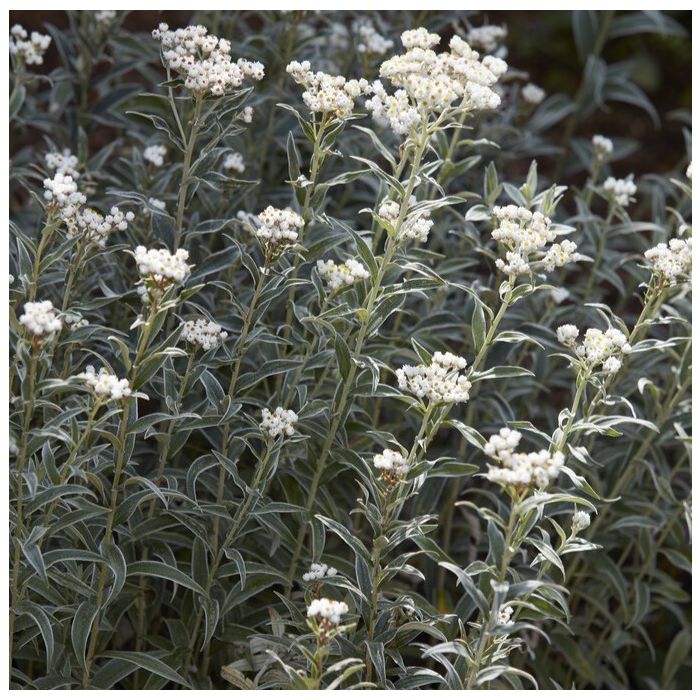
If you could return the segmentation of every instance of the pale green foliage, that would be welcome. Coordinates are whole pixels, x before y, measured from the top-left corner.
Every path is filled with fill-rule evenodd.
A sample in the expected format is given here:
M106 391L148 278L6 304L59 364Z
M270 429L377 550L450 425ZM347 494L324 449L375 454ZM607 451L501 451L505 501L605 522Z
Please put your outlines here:
M400 31L422 25L446 38L482 21L472 12L320 14L246 11L196 14L193 20L232 42L232 55L263 62L266 78L222 97L194 97L160 65L157 41L121 29L122 13L99 28L92 12L71 13L68 31L48 27L62 65L40 80L38 67L15 66L10 125L15 142L42 133L15 151L11 168L10 431L11 685L18 688L557 688L684 687L690 660L690 283L652 276L643 252L660 242L690 236L691 188L685 172L637 174L636 202L625 208L610 200L601 184L635 143L623 142L609 160L597 161L578 125L604 103L629 102L658 117L624 64L604 65L605 38L646 32L683 33L662 13L574 12L572 41L581 56L583 81L576 96L553 95L536 107L522 101L517 66L501 79L502 106L479 116L451 108L401 138L366 117L362 98L350 119L309 114L284 66L308 58L314 69L374 81L383 57L353 50L352 19L365 15L400 50ZM494 262L507 252L492 239L493 207L512 204L543 213L561 236L576 242L580 258L547 274L503 275ZM42 198L45 152L67 148L75 152L86 204L105 214L115 204L136 218L100 247L66 235L66 226ZM505 425L523 434L517 451L563 453L564 464L546 488L491 482L485 444ZM398 389L396 369L430 363L436 351L465 357L470 401L454 404L429 401ZM606 375L556 339L562 324L621 331L632 347L616 374ZM132 251L138 246L189 250L190 277L143 303ZM252 217L270 206L295 210L305 221L295 248L261 246ZM34 339L17 320L30 300L51 300L64 323L55 335ZM77 377L90 364L128 380L133 394L104 403ZM349 286L327 289L315 263L356 259L370 273ZM181 340L181 322L202 317L220 324L226 334L205 352ZM343 600L349 609L338 627L305 615L312 598ZM260 427L263 408L295 411L278 436ZM400 239L400 231L423 217L434 221L426 243ZM143 160L143 147L158 143L168 148L161 167ZM372 458L386 449L404 472L375 468ZM223 161L230 151L243 153L244 172L225 171ZM301 575L320 561L337 571L307 582ZM397 204L392 220L380 214L386 196ZM634 669L641 652L650 668Z

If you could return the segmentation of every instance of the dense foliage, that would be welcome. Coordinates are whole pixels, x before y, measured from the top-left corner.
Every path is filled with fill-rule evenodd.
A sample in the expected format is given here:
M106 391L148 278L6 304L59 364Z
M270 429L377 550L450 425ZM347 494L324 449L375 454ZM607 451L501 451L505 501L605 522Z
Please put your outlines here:
M10 215L10 686L20 688L689 688L690 641L691 171L686 155L667 173L651 162L633 177L619 163L647 146L630 138L586 132L586 119L622 104L661 119L626 62L606 63L606 47L621 36L686 37L676 20L660 12L575 12L570 49L581 57L581 83L568 94L545 95L535 76L506 64L511 36L473 12L383 13L243 12L195 13L186 31L161 25L153 34L124 29L125 12L69 12L67 28L43 25L12 28ZM689 113L660 116L690 144Z

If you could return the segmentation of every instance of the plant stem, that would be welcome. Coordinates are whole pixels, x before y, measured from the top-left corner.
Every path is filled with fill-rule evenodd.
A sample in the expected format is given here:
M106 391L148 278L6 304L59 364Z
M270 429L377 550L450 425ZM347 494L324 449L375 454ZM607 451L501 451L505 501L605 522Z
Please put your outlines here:
M311 517L317 494L335 436L345 416L346 405L353 387L357 369L357 361L361 354L376 300L379 294L385 273L398 246L398 235L405 219L410 202L410 197L417 184L418 172L428 139L425 127L421 136L416 144L411 171L395 227L396 233L389 242L378 272L366 299L363 309L363 317L358 333L353 353L353 358L337 404L333 407L331 423L319 457L315 473L310 487L305 507ZM304 518L298 531L295 546L289 568L286 595L290 594L308 525L308 518Z
M19 581L21 558L21 541L24 534L24 476L31 422L34 411L36 372L38 357L38 349L32 346L32 353L28 370L27 379L28 384L23 423L23 428L17 460L16 495L17 500L16 509L15 537L11 583L11 604L9 612L8 631L9 672L11 676L13 665L14 626L16 615L16 608L19 603Z
M176 218L174 232L174 248L178 249L181 241L182 235L184 212L189 186L190 171L193 152L199 130L199 119L201 111L202 98L199 94L195 94L195 100L194 115L190 124L190 134L185 146L183 166L179 189ZM170 102L173 106L174 111L177 112L174 102Z
M122 399L122 412L118 437L114 474L112 482L109 511L105 531L102 542L105 549L112 543L112 533L116 515L119 484L125 463L126 439L129 420L129 407L127 399ZM89 636L89 643L85 661L85 666L82 679L82 686L85 690L89 685L91 672L99 634L99 629L104 612L102 608L109 567L105 561L101 565L97 585L95 602L96 614L93 620Z

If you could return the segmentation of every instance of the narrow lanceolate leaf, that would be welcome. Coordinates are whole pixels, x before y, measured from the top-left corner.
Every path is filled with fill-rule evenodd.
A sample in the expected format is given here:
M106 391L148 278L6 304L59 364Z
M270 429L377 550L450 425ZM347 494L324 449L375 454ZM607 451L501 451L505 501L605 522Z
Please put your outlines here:
M158 561L141 561L129 564L127 568L127 576L151 576L168 580L177 585L181 585L207 598L205 590L189 576L175 567Z
M131 663L133 667L143 669L158 676L160 676L180 686L190 689L191 687L186 680L166 663L153 655L139 652L118 651L108 651L101 654L102 658L119 659Z

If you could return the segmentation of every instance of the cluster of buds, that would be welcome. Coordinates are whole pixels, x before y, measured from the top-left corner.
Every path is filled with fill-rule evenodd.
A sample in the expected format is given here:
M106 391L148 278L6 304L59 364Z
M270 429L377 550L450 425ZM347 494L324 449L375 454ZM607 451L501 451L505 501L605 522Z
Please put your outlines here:
M262 408L262 420L259 426L261 431L266 435L272 438L276 438L279 435L283 434L290 438L294 433L295 425L298 421L298 417L296 413L290 409L286 410L279 405L273 412L266 408Z
M594 157L597 161L602 162L608 159L611 155L613 151L613 145L612 140L602 135L598 134L593 136L592 141L592 149Z
M85 204L87 198L78 189L77 184L71 175L65 174L61 172L56 172L52 178L47 178L43 180L44 192L44 198L50 211L59 214L61 218L68 220L73 217L81 206Z
M123 212L115 206L111 208L109 214L103 215L89 207L75 212L73 216L66 219L68 238L88 242L104 248L110 235L117 231L123 232L128 228L128 224L134 220L133 212Z
M191 266L186 263L190 253L183 249L179 249L173 254L166 249L147 249L143 246L138 246L134 252L134 258L139 270L141 283L138 287L138 291L144 303L157 304L168 289L173 285L183 283L190 274Z
M636 194L637 188L632 177L630 176L625 179L616 179L613 177L608 177L603 184L603 189L609 200L616 203L622 207L628 207L634 200L634 195Z
M50 45L52 40L50 36L41 34L35 31L29 36L27 31L21 25L17 24L10 29L10 54L26 65L41 65L43 62L43 57L45 53Z
M427 399L429 403L440 404L459 403L468 401L471 384L465 375L460 372L465 369L467 363L464 358L449 353L435 352L430 365L421 364L416 366L405 365L396 372L400 390L414 394L418 399Z
M673 285L690 279L692 264L692 239L684 239L674 238L665 243L660 243L645 252L645 258L649 261L651 269L658 279L661 286L666 284Z
M120 379L103 367L97 373L93 366L88 366L85 371L77 375L77 378L83 380L90 388L94 393L98 401L105 402L112 400L119 400L126 397L129 397L132 393L128 380L124 378Z
M618 329L610 328L605 331L595 328L590 328L586 331L582 343L578 344L579 330L574 324L566 324L557 328L557 337L560 343L573 349L579 359L585 363L592 370L599 366L604 374L612 375L619 371L622 365L622 357L631 352L631 347L625 334Z
M230 172L235 172L241 174L245 171L245 162L242 154L238 152L233 152L226 155L223 162L223 170Z
M160 144L153 144L145 148L143 152L143 160L158 168L163 167L167 153L167 147Z
M221 326L204 318L199 318L195 320L189 320L182 324L182 338L196 349L200 349L206 352L221 345L228 336L227 332L222 330Z
M260 224L255 232L265 251L266 259L271 260L275 258L287 248L296 244L304 225L304 221L301 216L289 208L279 209L269 205L265 210L256 216Z
M415 207L417 201L415 197L411 196L407 213L399 227L400 206L398 202L386 198L379 207L378 216L385 221L399 241L415 241L421 243L425 243L434 223L424 211L412 211L410 207Z
M319 643L324 644L335 635L340 624L342 616L349 612L349 608L345 602L332 600L327 598L317 598L312 600L308 606L306 615L311 627L317 635Z
M374 455L373 460L374 467L380 471L380 478L391 488L404 479L409 470L409 465L406 459L400 452L385 448L381 454Z
M331 259L325 261L321 260L317 260L317 269L321 278L331 292L335 291L345 286L351 285L361 280L369 278L369 272L359 261L352 259L348 259L344 263L338 264Z
M44 158L46 167L52 172L70 176L74 181L78 180L80 176L78 169L79 159L67 147L61 152L50 152L45 154Z
M308 572L302 575L302 579L306 582L318 581L324 578L329 577L336 576L338 572L334 567L330 567L323 563L312 563Z
M497 464L489 464L489 469L486 478L505 487L509 487L521 492L533 488L546 489L550 482L556 479L562 466L564 466L564 454L558 451L551 454L546 449L530 453L514 452L523 436L517 431L504 427L499 432L491 437L484 447L485 454Z
M522 87L521 92L522 98L529 104L534 105L538 105L546 98L546 92L540 87L532 83L529 83Z
M61 330L63 325L61 320L55 312L53 304L50 300L35 302L27 302L24 306L24 312L18 319L20 324L25 327L30 334L37 340L43 339Z

